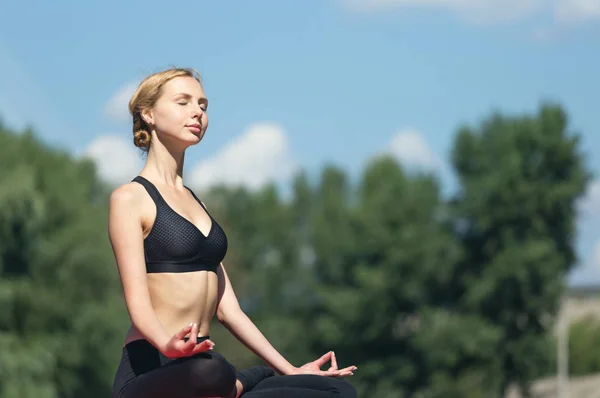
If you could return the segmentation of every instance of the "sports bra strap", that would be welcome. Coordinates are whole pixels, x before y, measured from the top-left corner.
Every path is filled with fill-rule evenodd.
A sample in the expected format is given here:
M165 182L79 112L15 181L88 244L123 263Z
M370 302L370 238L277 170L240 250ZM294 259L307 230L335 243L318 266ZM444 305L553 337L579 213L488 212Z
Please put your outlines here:
M155 203L156 204L157 204L162 201L162 197L156 187L150 181L145 178L141 176L136 176L132 181L136 182L142 185L146 190Z
M210 218L210 214L205 206L202 202L196 195L193 191L193 190L186 186L184 186L192 195L196 201L200 204L209 216Z

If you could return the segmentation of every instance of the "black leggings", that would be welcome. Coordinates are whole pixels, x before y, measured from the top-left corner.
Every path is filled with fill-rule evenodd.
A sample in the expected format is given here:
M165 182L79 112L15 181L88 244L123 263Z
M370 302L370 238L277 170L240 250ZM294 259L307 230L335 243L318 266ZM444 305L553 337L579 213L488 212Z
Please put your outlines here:
M240 373L247 377L249 373L239 372L220 354L212 350L189 357L174 359L167 358L146 340L137 340L127 344L123 349L122 357L114 379L112 398L172 398L233 397L236 393L235 383ZM264 372L264 381L254 380L248 392L246 387L242 397L249 398L272 398L284 396L288 398L356 398L356 392L350 384L342 380L313 375L269 376L273 373Z
M212 350L189 357L174 359L167 358L145 339L129 342L123 349L121 360L114 379L112 398L176 398L229 397L235 394L236 370L223 356Z
M357 398L357 393L354 387L344 380L314 375L293 375L291 376L275 376L264 379L260 382L249 392L242 394L242 398L279 398L283 397L288 398Z

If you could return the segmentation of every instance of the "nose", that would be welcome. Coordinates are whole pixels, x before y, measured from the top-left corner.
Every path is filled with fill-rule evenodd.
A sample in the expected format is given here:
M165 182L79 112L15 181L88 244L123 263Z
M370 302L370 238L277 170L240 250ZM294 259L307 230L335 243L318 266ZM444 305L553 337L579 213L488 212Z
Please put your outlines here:
M193 107L192 108L192 117L200 120L202 117L204 113L204 110L198 105Z

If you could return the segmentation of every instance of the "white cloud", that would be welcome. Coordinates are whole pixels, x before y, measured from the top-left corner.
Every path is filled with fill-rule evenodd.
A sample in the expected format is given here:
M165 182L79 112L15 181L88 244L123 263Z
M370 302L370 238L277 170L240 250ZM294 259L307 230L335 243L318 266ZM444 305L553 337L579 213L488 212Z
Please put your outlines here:
M555 37L557 33L556 29L554 29L547 27L537 27L532 30L532 37L535 41L542 42L547 42L555 38Z
M554 15L554 23L565 24L600 18L600 0L338 0L355 11L363 12L368 11L383 12L391 9L414 8L421 8L440 9L453 12L472 23L484 24L513 22L525 18L550 13Z
M591 258L592 265L595 270L600 269L600 239L599 239L594 246Z
M591 19L600 19L600 0L556 0L554 11L555 19L559 22L568 24L575 23Z
M251 126L240 136L212 157L200 162L190 173L191 185L203 189L216 184L239 185L252 189L256 189L271 181L286 179L292 175L297 167L291 156L286 134L279 125L271 123L260 123Z
M401 162L407 166L422 168L431 170L438 169L441 165L440 161L430 148L424 139L421 133L414 129L404 129L397 133L393 138L390 145L392 154L398 158Z
M600 178L591 182L588 186L585 196L581 200L579 204L580 216L583 220L587 220L591 217L596 217L600 216Z
M407 8L432 8L448 10L457 14L471 22L478 23L493 23L511 21L530 15L541 7L543 0L341 0L348 6L358 11L385 11L394 8L398 9Z
M115 121L121 123L126 123L130 121L131 117L128 108L129 101L138 86L138 82L132 82L119 89L107 103L105 109L106 114Z
M95 139L85 150L84 156L88 157L95 161L100 177L107 182L118 185L128 182L139 173L143 166L139 150L134 146L132 142L126 140L120 136L112 135L102 135Z

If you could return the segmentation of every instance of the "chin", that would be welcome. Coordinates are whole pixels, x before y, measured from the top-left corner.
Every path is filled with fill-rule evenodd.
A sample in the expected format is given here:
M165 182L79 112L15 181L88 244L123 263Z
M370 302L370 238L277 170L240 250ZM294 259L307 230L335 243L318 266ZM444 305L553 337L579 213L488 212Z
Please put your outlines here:
M189 146L193 146L198 144L202 141L203 137L204 136L194 136L192 139L186 140L186 144Z

